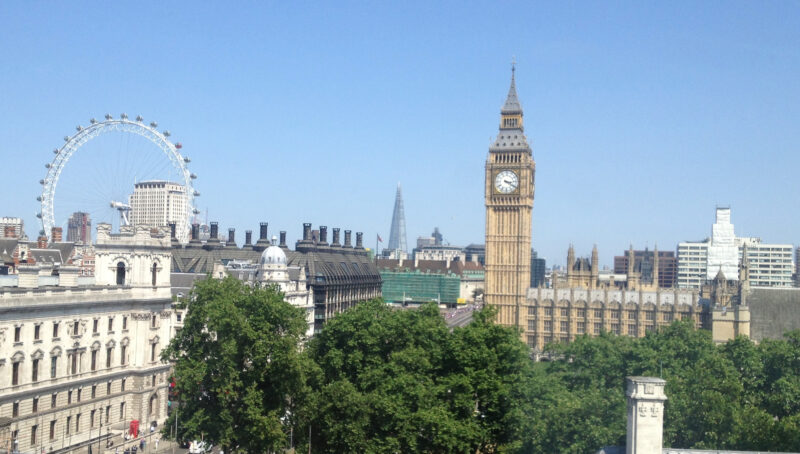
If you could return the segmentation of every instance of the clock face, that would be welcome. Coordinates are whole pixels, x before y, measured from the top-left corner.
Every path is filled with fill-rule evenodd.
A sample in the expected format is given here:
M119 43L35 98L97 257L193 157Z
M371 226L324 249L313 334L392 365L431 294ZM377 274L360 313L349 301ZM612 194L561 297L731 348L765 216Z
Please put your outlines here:
M514 172L510 170L505 170L497 174L494 184L498 192L505 194L512 193L517 189L519 182L518 176Z

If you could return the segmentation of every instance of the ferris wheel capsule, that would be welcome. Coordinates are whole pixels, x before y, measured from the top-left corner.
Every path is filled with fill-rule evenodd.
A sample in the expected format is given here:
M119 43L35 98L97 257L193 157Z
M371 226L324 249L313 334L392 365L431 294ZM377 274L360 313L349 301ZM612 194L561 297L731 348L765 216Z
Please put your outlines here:
M50 163L46 163L45 166L45 168L49 169L51 168L51 164Z
M40 185L44 185L45 184L45 180L43 179L42 178L39 182Z
M59 148L58 150L57 148L53 150L54 155L55 154L58 154L59 152Z
M42 201L42 197L41 196L37 196L36 200L40 202Z
M199 197L200 196L200 192L196 191L194 191L194 195L195 197Z
M76 131L80 132L83 128L81 125L77 125L76 127Z
M136 120L137 122L141 122L143 121L143 117L141 115L137 115Z
M175 144L175 146L177 149L181 149L182 148L182 144L179 142Z
M95 118L91 118L90 121L91 124L93 125L97 123L97 120Z
M113 118L110 114L106 114L105 117L106 120L111 120Z
M158 127L158 123L154 121L150 123L150 125L152 128L156 128Z
M190 173L190 178L192 179L196 179L197 177L197 175L193 173L191 175Z
M70 138L69 136L64 136L64 138L63 138L65 142L67 142L71 139Z
M36 216L37 218L41 219L42 217L42 213L37 213Z
M121 119L126 120L128 119L128 117L126 113L122 113L120 116Z
M188 163L192 161L190 159L189 157L185 157L183 158L184 162Z
M166 130L162 133L165 137L170 137L171 134L170 131Z

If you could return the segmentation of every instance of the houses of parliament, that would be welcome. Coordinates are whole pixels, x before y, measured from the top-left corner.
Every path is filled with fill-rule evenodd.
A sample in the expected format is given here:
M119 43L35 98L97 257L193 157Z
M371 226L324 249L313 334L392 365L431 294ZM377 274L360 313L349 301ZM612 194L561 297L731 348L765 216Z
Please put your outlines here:
M695 327L712 330L714 341L722 342L741 334L750 336L750 315L746 305L740 304L748 289L739 284L734 285L722 277L712 282L708 290L659 288L657 273L654 279L645 282L633 267L634 259L630 256L627 279L624 283L600 282L596 247L590 259L576 259L570 246L565 283L562 288L557 284L550 288L530 288L530 260L535 167L532 149L524 132L523 111L516 89L515 69L512 65L511 83L506 100L500 111L499 131L490 148L485 166L485 241L486 245L485 302L497 309L497 320L499 324L518 328L524 341L536 352L542 350L547 343L555 341L570 341L581 334L596 335L602 331L638 337L676 320L691 320Z

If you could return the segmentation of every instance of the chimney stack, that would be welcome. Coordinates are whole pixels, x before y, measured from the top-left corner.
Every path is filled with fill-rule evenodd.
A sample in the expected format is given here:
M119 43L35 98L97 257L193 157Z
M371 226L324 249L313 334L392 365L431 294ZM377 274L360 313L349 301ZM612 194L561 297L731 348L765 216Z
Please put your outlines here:
M191 229L191 238L190 242L193 243L198 243L200 242L199 237L199 224L195 223L193 223Z
M331 246L334 247L341 247L340 240L340 228L333 228L332 231L332 237L333 237Z
M344 233L344 243L343 247L346 248L352 248L351 239L351 230L345 230Z
M210 239L211 241L216 240L218 240L218 222L211 222L210 225Z
M16 230L14 226L10 225L6 225L4 228L4 237L7 238L16 238Z
M228 231L228 240L226 244L226 247L236 247L235 236L235 228L229 228Z
M18 288L37 288L39 280L39 267L34 265L21 265L17 267L18 277Z
M328 245L327 240L327 226L320 226L319 229L319 245L323 246L327 246Z
M77 279L79 272L79 267L75 266L61 266L59 269L59 278L58 287L77 287Z
M303 241L311 241L311 224L309 223L304 223L303 226Z
M363 232L357 232L356 235L356 244L355 248L358 249L364 249L363 246Z
M280 242L279 247L283 248L287 248L288 247L286 243L286 231L280 231Z
M245 235L245 246L252 246L252 230L246 230Z
M44 231L42 231L37 239L37 248L42 249L46 249L48 243L47 238L44 234Z
M62 242L63 240L63 229L60 227L52 227L51 232L51 243Z

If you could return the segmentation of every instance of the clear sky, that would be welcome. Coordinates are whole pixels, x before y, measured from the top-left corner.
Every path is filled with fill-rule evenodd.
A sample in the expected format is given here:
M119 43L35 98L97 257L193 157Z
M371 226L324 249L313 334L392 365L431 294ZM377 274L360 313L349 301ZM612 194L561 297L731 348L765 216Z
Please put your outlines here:
M409 246L438 226L450 244L483 243L485 217L483 201L484 162L508 88L512 55L517 59L517 87L525 113L526 132L537 164L533 230L534 246L550 263L563 264L570 241L579 255L588 255L594 243L606 265L629 245L673 249L678 241L701 239L709 235L716 205L730 205L737 236L758 236L767 242L798 243L800 149L800 2L709 1L661 2L249 2L0 2L0 164L3 180L0 215L24 217L29 235L36 235L39 185L54 149L90 118L124 112L157 121L183 144L197 178L198 207L223 228L236 227L240 243L247 228L257 232L259 221L269 221L271 234L286 229L292 242L300 235L303 221L365 232L366 245L372 247L379 232L387 242L397 182L403 185ZM92 169L75 167L91 181Z

